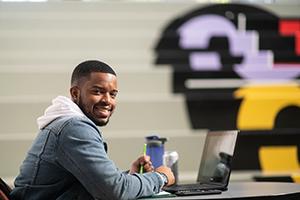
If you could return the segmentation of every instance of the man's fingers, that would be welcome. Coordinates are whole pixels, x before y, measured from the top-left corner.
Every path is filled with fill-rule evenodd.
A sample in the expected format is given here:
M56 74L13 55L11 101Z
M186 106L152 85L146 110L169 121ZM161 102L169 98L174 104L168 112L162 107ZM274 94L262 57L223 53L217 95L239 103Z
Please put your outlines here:
M146 172L153 172L154 171L154 167L153 167L152 163L148 163L144 165L144 168Z

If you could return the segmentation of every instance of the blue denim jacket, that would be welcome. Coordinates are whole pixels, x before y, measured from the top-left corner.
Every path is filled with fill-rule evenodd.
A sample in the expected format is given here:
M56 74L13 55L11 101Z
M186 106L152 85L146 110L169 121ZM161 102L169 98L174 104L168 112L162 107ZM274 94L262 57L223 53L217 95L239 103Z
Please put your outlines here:
M15 180L15 187L11 194L11 199L16 200L20 199L24 200L28 199L33 200L49 200L53 199L64 200L72 200L76 199L80 200L99 199L107 200L112 199L135 199L142 196L149 196L159 192L163 184L163 182L157 173L133 174L133 175L120 171L109 158L105 150L104 142L100 132L94 123L85 117L63 117L55 120L40 131L25 159L20 169L20 173Z

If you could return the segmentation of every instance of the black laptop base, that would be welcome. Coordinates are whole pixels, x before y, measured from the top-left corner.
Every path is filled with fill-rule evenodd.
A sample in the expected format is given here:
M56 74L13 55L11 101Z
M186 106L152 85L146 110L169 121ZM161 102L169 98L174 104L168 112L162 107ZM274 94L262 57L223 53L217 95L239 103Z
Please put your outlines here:
M216 189L208 190L204 190L201 189L197 190L187 190L177 191L173 193L178 196L183 196L198 195L205 195L216 194L220 194L223 192L220 190L214 190Z
M170 193L175 194L178 196L199 195L218 194L220 194L224 188L225 187L219 187L218 189L218 186L212 187L212 185L210 185L194 183L195 184L187 184L175 185L167 187L164 187L163 190Z

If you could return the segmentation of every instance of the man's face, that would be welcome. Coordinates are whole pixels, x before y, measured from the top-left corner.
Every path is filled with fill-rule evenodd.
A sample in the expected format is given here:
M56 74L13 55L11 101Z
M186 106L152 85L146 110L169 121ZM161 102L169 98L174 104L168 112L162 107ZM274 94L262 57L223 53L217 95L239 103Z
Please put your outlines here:
M115 108L116 104L116 96L118 91L117 88L117 78L112 74L108 73L96 72L92 72L89 77L83 78L80 81L78 85L71 88L71 93L73 101L77 104L87 117L92 120L95 124L99 126L103 126L107 124Z

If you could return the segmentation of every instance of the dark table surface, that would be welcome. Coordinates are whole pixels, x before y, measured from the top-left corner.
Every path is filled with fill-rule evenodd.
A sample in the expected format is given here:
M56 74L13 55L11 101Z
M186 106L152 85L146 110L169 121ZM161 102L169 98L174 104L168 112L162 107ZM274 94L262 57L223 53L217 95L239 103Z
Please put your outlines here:
M222 192L222 194L210 195L187 196L175 197L163 198L164 200L185 199L210 199L208 200L215 199L253 199L278 200L282 200L286 199L291 200L300 200L300 184L295 183L279 182L231 182L228 187L227 191ZM161 198L150 198L153 199L163 199Z

